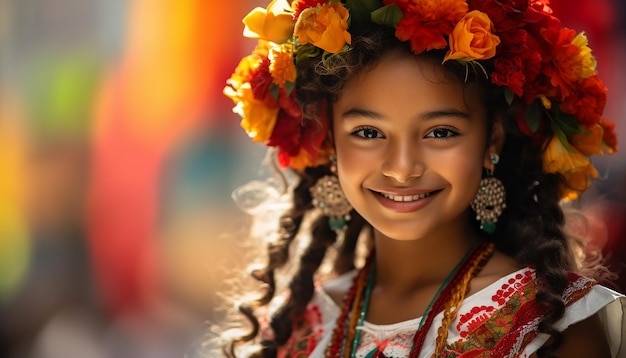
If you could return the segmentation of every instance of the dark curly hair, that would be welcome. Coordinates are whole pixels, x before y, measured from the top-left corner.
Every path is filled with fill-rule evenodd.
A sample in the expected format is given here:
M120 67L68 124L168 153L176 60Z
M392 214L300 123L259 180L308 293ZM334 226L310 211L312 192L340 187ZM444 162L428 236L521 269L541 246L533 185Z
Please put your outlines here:
M483 98L492 124L497 115L510 116L504 120L507 133L499 164L494 175L502 181L507 189L506 210L500 218L495 233L489 236L499 250L517 260L521 264L535 267L539 288L536 298L546 311L538 330L552 336L551 343L538 351L539 356L548 356L561 344L562 336L553 326L564 315L565 305L561 297L567 283L567 269L573 269L573 261L570 256L567 237L563 229L565 217L560 205L560 189L565 182L559 175L543 173L541 155L542 149L528 137L518 132L502 90L491 84L483 73L490 71L489 63L483 64L484 68L468 68L453 61L443 63L447 74L468 85L477 85L483 93ZM304 219L313 209L310 187L321 177L330 173L328 165L297 172L297 181L292 193L293 207L280 218L278 239L267 247L268 258L264 268L254 271L251 275L265 286L263 293L256 301L242 305L239 309L250 322L252 328L249 334L230 341L224 351L229 356L234 356L237 345L245 342L256 341L261 345L254 357L275 357L279 348L287 342L314 293L314 278L330 247L336 244L337 236L323 216L315 217L309 229L311 237L307 247L294 261L295 268L288 284L290 294L286 301L268 320L273 335L259 339L259 321L253 308L267 305L276 293L276 271L288 263L290 246L301 230ZM407 44L399 42L394 36L393 29L375 28L359 33L354 32L350 51L325 57L320 53L316 56L298 59L296 91L297 99L309 120L316 120L321 101L335 102L347 81L356 75L371 68L386 54L395 51L412 52ZM370 226L354 211L347 231L337 250L333 269L338 275L355 269L355 251L359 234ZM420 56L430 56L442 61L443 53L430 51Z

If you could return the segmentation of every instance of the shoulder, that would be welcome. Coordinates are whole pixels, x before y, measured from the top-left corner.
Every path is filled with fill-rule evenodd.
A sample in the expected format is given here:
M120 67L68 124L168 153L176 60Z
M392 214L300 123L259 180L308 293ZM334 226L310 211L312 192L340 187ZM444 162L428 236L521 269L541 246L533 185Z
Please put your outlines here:
M565 304L565 311L562 318L554 325L555 329L563 333L563 342L555 354L559 357L620 357L625 355L622 346L622 333L626 327L626 318L624 314L626 306L626 298L621 294L598 284L595 280L570 272L568 284L563 294L563 300ZM539 333L535 338L526 348L526 353L532 353L548 342L548 336Z
M557 327L563 334L562 344L554 354L558 357L626 357L626 348L623 344L623 333L626 329L626 318L623 314L626 310L626 297L619 293L600 285L596 285L583 296L567 307L564 316Z
M588 357L607 358L612 357L609 347L609 343L602 324L597 314L595 314L567 328L563 333L563 340L561 345L554 354L558 357L565 357L574 358L579 357L584 358ZM537 355L534 354L530 356L533 358Z
M515 356L528 357L545 344L549 336L539 332L539 326L545 313L543 307L535 298L539 289L535 270L528 266L501 277L468 297L460 308L450 349L456 352L474 352L478 349L483 352L499 353L506 352L513 352ZM623 312L626 303L622 295L597 284L594 280L569 272L567 286L562 297L565 304L565 312L561 320L557 322L554 328L564 334L567 341L575 341L570 349L576 349L576 344L584 341L576 338L586 330L594 329L594 335L588 335L585 339L595 339L595 334L608 340L610 345L619 346L621 341L620 335L624 326ZM609 306L614 306L611 312L605 312ZM602 340L594 340L602 346ZM601 329L596 328L600 321ZM607 322L607 317L614 322Z
M556 328L563 333L563 344L557 352L557 357L626 357L626 348L623 344L623 333L626 329L626 296L600 285L595 285L581 295L580 283L591 279L572 274L569 276L578 277L568 288L573 294L569 295L569 299L565 298L567 306L563 318L558 323Z

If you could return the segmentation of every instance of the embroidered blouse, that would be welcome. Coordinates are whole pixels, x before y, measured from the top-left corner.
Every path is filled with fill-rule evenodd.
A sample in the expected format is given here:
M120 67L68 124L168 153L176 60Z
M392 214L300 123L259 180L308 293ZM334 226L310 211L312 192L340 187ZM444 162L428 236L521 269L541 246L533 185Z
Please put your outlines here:
M447 343L442 355L447 358L510 357L528 357L535 352L548 340L549 336L537 331L541 316L541 311L535 299L537 289L534 269L524 268L500 279L487 287L469 296L463 301L456 319L449 327ZM591 279L570 273L568 286L563 295L567 310L555 327L560 331L597 313L602 320L613 357L626 357L626 349L622 341L626 327L626 297L595 282ZM340 309L326 292L348 291L356 272L351 272L316 288L316 292L305 313L303 322L296 330L286 345L279 353L279 357L303 357L322 358L329 343ZM356 356L361 358L372 357L372 352L381 351L388 357L408 357L413 336L422 318L417 318L389 325L377 325L366 322L360 328L362 332ZM434 353L436 336L443 316L441 312L435 317L426 337L419 357L430 357Z

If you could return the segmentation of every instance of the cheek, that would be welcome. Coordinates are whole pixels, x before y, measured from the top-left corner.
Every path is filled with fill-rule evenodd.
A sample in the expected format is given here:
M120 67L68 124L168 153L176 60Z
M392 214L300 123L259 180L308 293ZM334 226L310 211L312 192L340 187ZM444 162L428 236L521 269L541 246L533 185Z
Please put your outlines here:
M446 153L446 155L437 157L430 162L431 168L458 189L466 196L473 196L478 188L483 172L483 151L477 151L474 146L472 151L470 148L464 148Z

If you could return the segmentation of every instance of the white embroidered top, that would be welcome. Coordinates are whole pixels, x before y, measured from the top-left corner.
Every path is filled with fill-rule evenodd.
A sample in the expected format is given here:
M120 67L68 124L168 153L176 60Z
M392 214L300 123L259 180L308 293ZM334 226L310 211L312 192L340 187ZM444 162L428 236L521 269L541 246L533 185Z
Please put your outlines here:
M442 357L528 357L542 346L549 337L536 331L541 317L540 311L535 303L536 282L534 270L525 268L504 277L464 300L455 321L449 327L447 344ZM563 296L566 303L565 316L557 323L556 328L562 330L597 313L603 322L613 357L626 357L626 349L623 342L626 331L626 299L623 295L597 284L593 280L571 273L569 277L569 284ZM305 324L297 330L279 356L284 357L303 357L322 358L330 341L340 309L326 292L348 292L356 272L352 272L318 287L305 315ZM356 354L358 358L373 357L375 352L382 351L386 357L408 357L413 337L421 318L417 318L389 325L377 325L365 322L361 329L361 337ZM431 357L435 349L435 340L443 315L441 311L435 318L426 336L420 357Z

